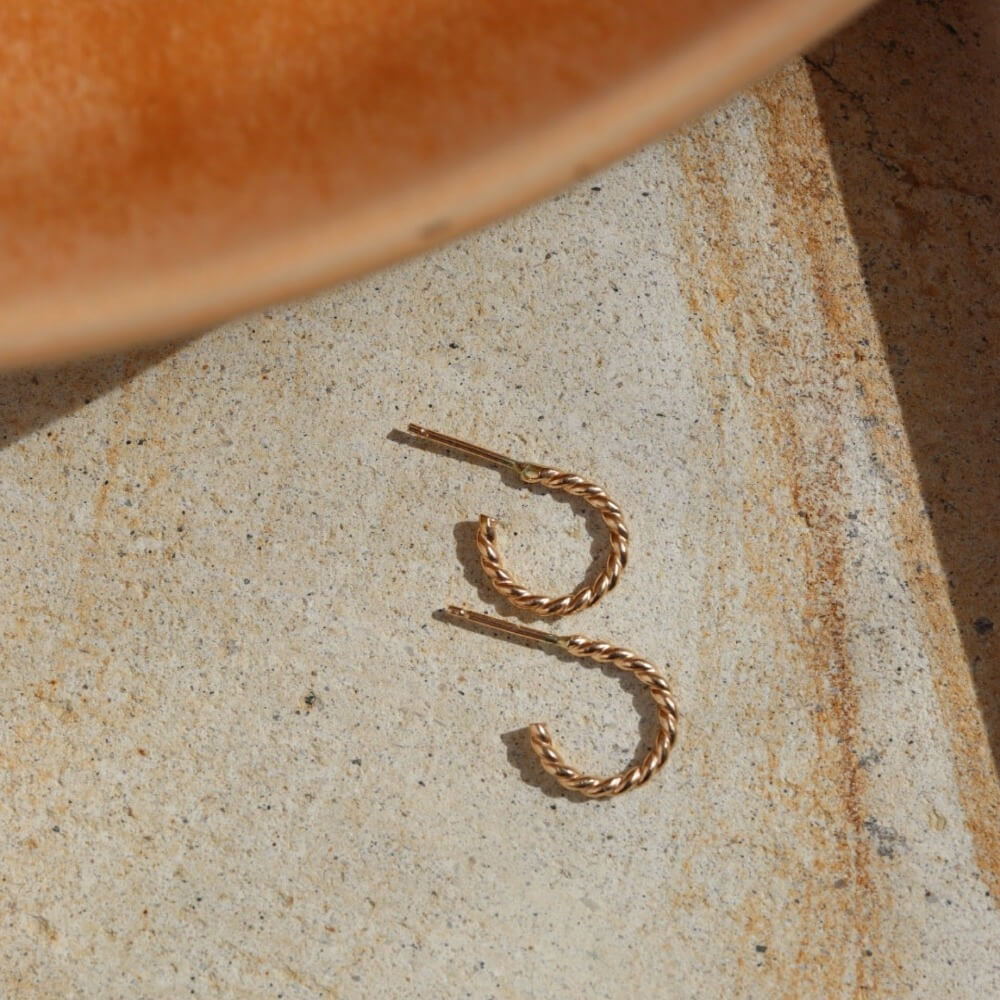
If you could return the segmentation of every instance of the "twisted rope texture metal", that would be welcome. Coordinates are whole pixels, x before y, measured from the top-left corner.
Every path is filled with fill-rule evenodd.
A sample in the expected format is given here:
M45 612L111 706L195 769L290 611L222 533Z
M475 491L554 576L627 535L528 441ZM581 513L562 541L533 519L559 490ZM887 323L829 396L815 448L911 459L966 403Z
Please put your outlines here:
M653 665L627 649L577 635L566 640L565 648L574 655L607 663L634 674L649 692L658 709L658 727L653 746L637 764L611 777L603 778L583 774L567 763L556 748L546 724L532 724L529 728L531 746L542 766L562 787L592 798L603 798L613 796L643 784L665 763L676 738L678 714L669 686Z
M521 478L525 483L565 492L583 499L599 513L610 535L610 550L603 569L594 577L569 594L553 597L533 593L517 582L503 564L497 545L496 520L481 515L476 541L482 567L496 590L517 607L543 617L555 617L571 614L593 605L615 586L627 563L629 536L621 510L601 487L577 475L550 468L527 466L521 470Z

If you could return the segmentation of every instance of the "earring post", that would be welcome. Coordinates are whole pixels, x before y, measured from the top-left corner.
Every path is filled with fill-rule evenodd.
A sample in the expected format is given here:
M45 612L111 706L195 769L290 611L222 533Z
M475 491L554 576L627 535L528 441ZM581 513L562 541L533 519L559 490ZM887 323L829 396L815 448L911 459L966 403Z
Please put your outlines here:
M520 471L522 464L514 459L458 438L425 428L414 423L410 423L407 428L409 433L426 440L457 450L500 466Z
M518 637L551 645L562 645L562 637L543 631L456 606L449 606L442 611L449 617L470 622L480 626L509 634Z

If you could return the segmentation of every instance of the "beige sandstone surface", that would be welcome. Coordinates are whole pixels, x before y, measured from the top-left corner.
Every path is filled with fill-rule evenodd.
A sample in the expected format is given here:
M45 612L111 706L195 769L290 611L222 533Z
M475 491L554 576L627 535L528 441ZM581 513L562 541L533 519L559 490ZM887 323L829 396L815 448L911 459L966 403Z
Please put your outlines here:
M891 4L686 130L519 217L428 256L305 302L276 307L173 347L0 377L0 638L0 997L41 997L985 997L1000 994L998 800L998 344L998 36L987 4ZM495 472L388 436L411 420L598 479L621 502L632 527L633 557L619 587L596 607L556 626L625 643L664 667L682 710L681 739L669 764L646 787L606 803L568 799L539 772L526 748L525 725L547 719L570 759L593 771L618 770L638 748L650 719L640 691L610 674L432 617L448 601L498 611L475 565L470 526L480 511L502 516L506 557L525 580L553 593L577 584L600 546L575 508L506 484Z

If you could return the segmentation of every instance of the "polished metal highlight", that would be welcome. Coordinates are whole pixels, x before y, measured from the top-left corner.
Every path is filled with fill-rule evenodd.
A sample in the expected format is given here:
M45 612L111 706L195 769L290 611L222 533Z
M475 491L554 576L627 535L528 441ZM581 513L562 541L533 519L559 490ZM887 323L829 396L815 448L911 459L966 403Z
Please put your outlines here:
M476 540L482 568L496 590L516 607L543 617L557 617L577 612L595 604L616 585L627 563L629 543L629 534L620 508L601 487L575 474L516 460L462 440L409 423L409 432L423 439L458 450L487 462L515 471L524 483L564 492L579 497L598 511L609 533L609 552L603 568L592 578L570 593L555 597L535 593L518 583L504 565L497 544L497 520L485 515L480 516Z
M654 666L630 650L578 635L560 636L455 606L449 606L444 613L450 617L540 643L557 646L575 656L609 664L632 673L646 688L657 707L658 728L653 746L638 763L610 777L603 778L584 774L567 763L555 746L547 725L543 723L532 724L529 728L530 743L543 768L563 787L591 798L603 798L613 796L643 784L665 763L676 739L678 716L676 705L667 682Z

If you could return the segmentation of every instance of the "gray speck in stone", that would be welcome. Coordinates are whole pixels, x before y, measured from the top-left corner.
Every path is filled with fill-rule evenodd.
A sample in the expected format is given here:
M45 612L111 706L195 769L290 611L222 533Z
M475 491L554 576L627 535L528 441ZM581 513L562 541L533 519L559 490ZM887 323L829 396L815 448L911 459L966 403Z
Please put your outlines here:
M904 848L906 844L905 838L896 832L893 828L879 824L873 817L869 817L863 824L864 828L876 842L878 856L886 858L894 858L898 848Z
M980 616L973 621L973 626L977 633L982 636L986 635L992 632L994 628L994 622L990 619L984 616Z

